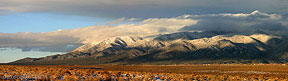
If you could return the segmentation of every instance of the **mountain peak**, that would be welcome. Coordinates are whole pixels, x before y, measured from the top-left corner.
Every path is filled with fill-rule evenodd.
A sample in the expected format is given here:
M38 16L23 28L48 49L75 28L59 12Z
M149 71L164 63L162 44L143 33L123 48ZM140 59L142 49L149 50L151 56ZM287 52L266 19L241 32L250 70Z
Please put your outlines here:
M256 11L251 12L251 14L256 14L263 13L258 10L254 10Z
M147 38L143 37L126 36L122 36L110 38L96 44L86 44L67 54L50 56L42 58L34 59L30 59L15 61L17 63L25 63L54 64L110 64L143 64L147 63L149 64L167 62L180 63L184 63L187 61L195 61L203 59L209 59L213 60L218 59L256 59L262 59L263 55L270 55L265 50L272 50L271 46L278 46L274 43L268 43L277 38L276 42L283 39L279 39L275 36L264 34L254 34L250 35L228 32L203 31L201 32L180 32L169 34L159 35ZM263 59L268 59L267 57Z

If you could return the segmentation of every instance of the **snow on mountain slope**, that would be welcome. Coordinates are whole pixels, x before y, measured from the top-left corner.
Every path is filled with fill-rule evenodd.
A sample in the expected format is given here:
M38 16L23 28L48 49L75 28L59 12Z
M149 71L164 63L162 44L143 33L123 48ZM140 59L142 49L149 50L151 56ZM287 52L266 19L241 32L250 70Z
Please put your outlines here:
M60 63L67 64L80 64L78 63L87 64L98 64L120 62L131 63L131 61L140 62L146 62L149 58L152 64L154 60L169 59L173 59L192 60L196 58L215 58L219 59L224 58L257 58L265 55L267 50L270 50L272 45L267 44L272 39L276 39L281 40L280 37L264 34L258 34L260 33L252 34L240 34L228 32L217 32L205 31L203 32L182 32L146 37L141 37L125 36L110 38L98 43L92 44L87 44L80 47L69 53L61 55L57 55L40 58L29 63L35 63L52 64L56 61ZM13 62L16 63L24 63L20 60ZM27 61L23 62L27 64Z

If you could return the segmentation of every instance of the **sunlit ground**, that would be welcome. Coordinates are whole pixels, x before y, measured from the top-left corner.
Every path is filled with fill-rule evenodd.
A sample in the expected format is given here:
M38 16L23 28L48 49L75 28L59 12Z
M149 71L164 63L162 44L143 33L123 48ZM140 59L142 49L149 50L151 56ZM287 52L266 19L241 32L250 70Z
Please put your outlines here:
M253 64L255 65L232 64L224 65L212 64L210 65L189 65L181 66L183 65L176 66L172 65L166 66L157 66L149 65L139 66L135 66L111 65L75 65L71 66L63 65L33 65L31 66L27 65L21 66L23 65L0 65L0 80L9 80L24 81L28 80L28 81L32 80L41 81L76 81L288 81L288 69L287 65L273 64Z

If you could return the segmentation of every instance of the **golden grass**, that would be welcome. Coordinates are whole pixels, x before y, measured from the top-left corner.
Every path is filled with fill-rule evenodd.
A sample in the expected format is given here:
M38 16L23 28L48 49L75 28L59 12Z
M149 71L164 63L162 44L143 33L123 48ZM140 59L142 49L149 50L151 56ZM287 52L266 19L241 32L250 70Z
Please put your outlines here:
M83 66L77 65L72 66L58 65L44 65L40 66L34 65L0 65L0 80L57 80L61 80L65 81L78 80L93 81L97 80L116 81L116 80L121 81L129 80L138 81L144 81L142 80L149 81L153 80L176 81L181 81L204 80L216 81L223 80L239 81L248 80L281 80L288 81L288 66L286 65L271 64L267 65L242 65L238 64L238 65L234 64L230 65L219 65L213 64L215 65L189 65L167 66L157 66L151 65L141 66L107 65L87 65Z

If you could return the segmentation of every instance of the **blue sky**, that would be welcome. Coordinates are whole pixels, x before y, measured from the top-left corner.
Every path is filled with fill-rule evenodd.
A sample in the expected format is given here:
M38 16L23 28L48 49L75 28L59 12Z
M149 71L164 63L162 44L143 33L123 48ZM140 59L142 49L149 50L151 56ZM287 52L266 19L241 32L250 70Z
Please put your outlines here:
M59 29L75 29L75 28L91 26L97 24L102 24L108 21L110 21L113 19L109 18L97 18L93 17L93 18L82 16L70 15L54 14L36 13L12 13L14 14L0 15L0 32L5 33L25 32L43 32L56 31Z

